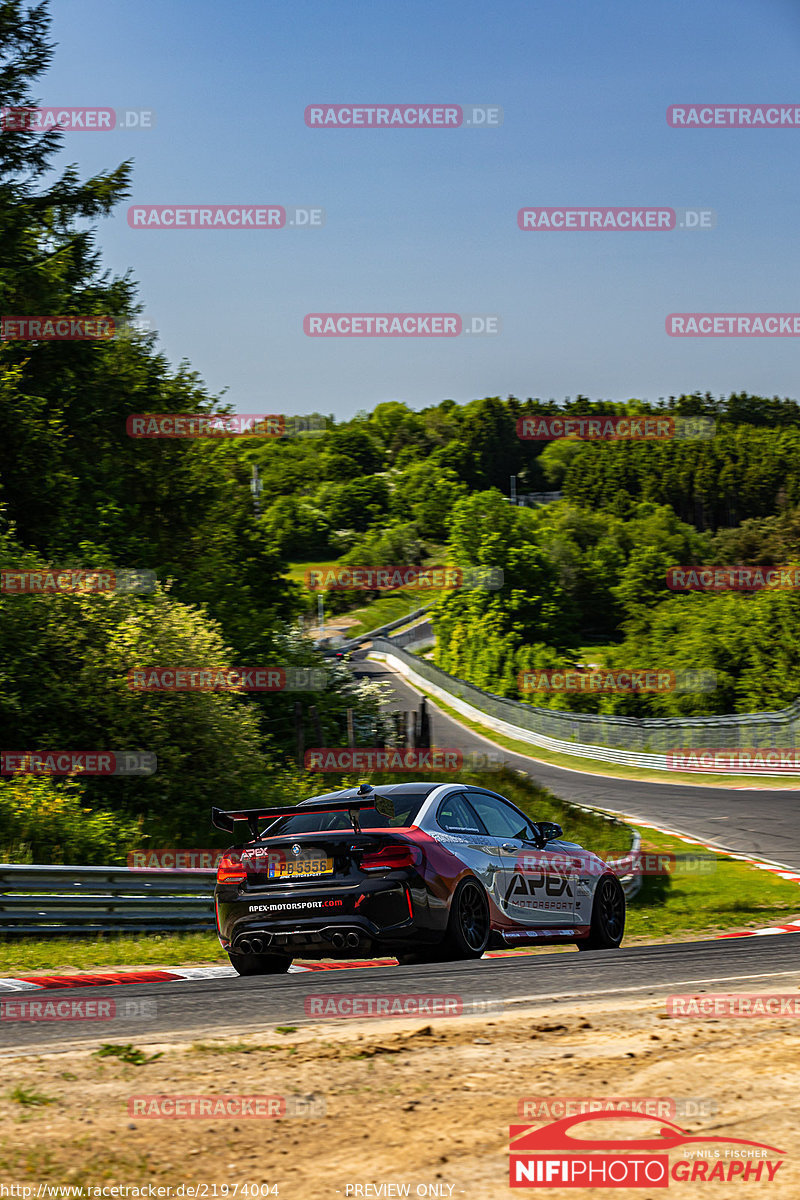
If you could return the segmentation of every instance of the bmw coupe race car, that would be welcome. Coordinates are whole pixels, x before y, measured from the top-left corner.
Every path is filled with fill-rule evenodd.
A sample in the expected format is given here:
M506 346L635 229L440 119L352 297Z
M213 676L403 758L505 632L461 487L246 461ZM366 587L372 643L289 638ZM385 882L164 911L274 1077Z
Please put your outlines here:
M560 825L534 822L503 796L485 789L456 783L408 782L373 788L368 784L311 798L294 807L226 811L212 808L212 822L233 834L236 821L247 821L251 839L228 850L218 864L215 904L219 939L239 975L285 973L294 957L319 958L391 956L407 962L478 958L488 949L530 944L575 942L582 949L608 949L620 946L625 923L625 896L618 878L607 864L575 843L562 840Z

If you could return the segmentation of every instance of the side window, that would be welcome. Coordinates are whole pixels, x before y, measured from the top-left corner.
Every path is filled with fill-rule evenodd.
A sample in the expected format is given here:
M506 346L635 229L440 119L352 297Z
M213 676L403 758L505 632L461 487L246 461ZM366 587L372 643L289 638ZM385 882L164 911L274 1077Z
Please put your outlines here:
M527 840L533 840L533 831L529 820L499 798L485 793L469 790L466 795L491 836Z
M453 793L442 800L437 813L437 820L440 827L447 832L476 835L487 833L477 815L462 793Z

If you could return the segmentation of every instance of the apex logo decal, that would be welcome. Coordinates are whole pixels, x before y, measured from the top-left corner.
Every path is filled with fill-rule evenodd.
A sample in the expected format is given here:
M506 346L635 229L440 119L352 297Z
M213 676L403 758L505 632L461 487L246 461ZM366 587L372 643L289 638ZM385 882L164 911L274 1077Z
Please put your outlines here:
M519 897L542 895L555 898L565 895L572 898L573 892L567 877L541 872L536 873L515 873L512 877L507 891L504 898L506 902Z

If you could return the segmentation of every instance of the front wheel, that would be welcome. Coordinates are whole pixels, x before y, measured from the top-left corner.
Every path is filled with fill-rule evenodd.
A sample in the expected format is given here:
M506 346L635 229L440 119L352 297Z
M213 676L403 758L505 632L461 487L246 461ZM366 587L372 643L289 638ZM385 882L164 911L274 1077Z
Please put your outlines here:
M460 884L452 900L446 936L440 947L437 957L444 960L471 959L480 958L486 950L490 933L490 919L488 902L483 888L473 879L467 879Z
M609 874L601 877L595 890L589 938L577 942L579 950L614 949L619 947L624 933L626 907L625 894L617 877Z
M244 954L229 951L228 955L232 965L239 975L243 976L266 975L286 973L293 959L282 955Z

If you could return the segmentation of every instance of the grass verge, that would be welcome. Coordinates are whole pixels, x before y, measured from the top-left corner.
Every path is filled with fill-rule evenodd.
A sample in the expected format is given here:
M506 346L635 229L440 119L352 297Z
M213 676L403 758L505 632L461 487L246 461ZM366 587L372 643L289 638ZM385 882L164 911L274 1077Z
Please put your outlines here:
M0 940L0 976L23 975L45 972L60 972L78 969L88 971L98 968L136 967L144 965L152 967L186 965L227 965L229 961L214 933L161 934L39 938Z
M305 585L305 579L307 571L316 570L327 571L336 569L338 560L334 559L325 559L321 560L306 560L290 562L285 575L294 582Z
M625 942L681 940L694 936L713 936L718 933L787 923L800 913L800 887L795 883L718 853L712 862L714 869L707 874L690 869L684 874L644 876L642 892L629 903ZM642 829L643 848L685 854L694 850L678 839Z
M347 637L354 637L399 619L421 607L426 603L425 597L420 595L420 591L399 591L378 599L362 607L348 611L347 616L357 619L357 623L347 628Z

